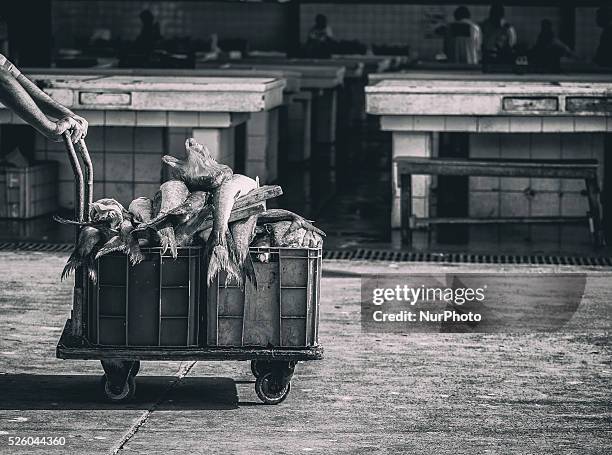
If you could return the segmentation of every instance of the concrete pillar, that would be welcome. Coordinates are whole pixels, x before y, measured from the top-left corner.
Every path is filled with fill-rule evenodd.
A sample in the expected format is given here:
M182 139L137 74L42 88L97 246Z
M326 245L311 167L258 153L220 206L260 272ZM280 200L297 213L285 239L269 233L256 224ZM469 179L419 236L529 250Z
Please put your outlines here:
M426 158L431 158L433 154L432 137L432 133L420 132L413 132L393 131L393 158L401 156L406 156ZM417 217L429 217L429 211L431 176L423 175L413 175L411 180L412 204L413 215ZM401 222L400 199L401 191L396 163L392 164L392 201L391 228L401 228Z
M337 89L323 89L317 90L313 98L313 108L315 112L313 116L315 124L314 127L314 141L319 144L333 144L336 142L337 112Z
M301 92L294 95L291 102L288 106L288 148L286 152L288 162L302 162L311 158L311 128L312 106L312 96L311 92Z
M278 172L278 136L279 108L268 111L259 112L252 114L247 124L247 149L245 161L245 173L250 177L254 178L258 176L262 184L276 180Z

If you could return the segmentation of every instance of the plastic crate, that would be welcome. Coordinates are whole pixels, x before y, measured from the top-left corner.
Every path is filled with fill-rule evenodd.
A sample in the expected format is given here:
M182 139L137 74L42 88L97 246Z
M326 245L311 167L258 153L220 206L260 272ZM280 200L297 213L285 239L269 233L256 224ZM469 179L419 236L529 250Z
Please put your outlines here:
M24 168L10 167L0 167L0 218L13 218L24 219L36 217L57 211L58 205L58 163L54 161L40 161L33 165Z
M231 284L225 287L225 274L220 274L217 280L207 289L207 346L232 347L256 347L293 348L317 346L318 322L322 249L318 248L272 248L250 248L257 277L257 289L249 282L242 288ZM258 261L262 254L268 257L268 262Z
M98 283L88 285L88 338L91 343L104 346L189 347L199 345L199 318L201 273L200 269L202 252L200 247L178 248L178 257L174 259L168 255L161 256L161 248L142 248L145 260L135 266L130 265L127 256L121 253L114 253L103 257L96 261L98 276Z

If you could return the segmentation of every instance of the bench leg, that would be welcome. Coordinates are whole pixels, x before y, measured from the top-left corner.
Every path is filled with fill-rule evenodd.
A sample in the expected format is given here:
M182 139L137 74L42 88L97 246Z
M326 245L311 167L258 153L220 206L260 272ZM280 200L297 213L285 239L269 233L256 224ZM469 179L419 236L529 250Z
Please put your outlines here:
M605 241L604 241L601 217L601 211L599 197L599 191L597 181L590 179L586 179L585 182L586 183L587 195L589 206L589 222L591 233L593 237L593 241L596 247L604 246Z
M412 215L412 203L411 180L411 174L402 174L400 177L401 193L400 191L401 231L402 244L408 246L412 246L412 236L410 219Z

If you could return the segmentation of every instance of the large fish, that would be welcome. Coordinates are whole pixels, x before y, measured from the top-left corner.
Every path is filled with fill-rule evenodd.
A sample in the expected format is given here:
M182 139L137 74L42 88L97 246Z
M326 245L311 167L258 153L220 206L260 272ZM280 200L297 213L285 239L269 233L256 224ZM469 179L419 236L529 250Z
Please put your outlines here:
M146 197L138 197L131 202L128 208L129 213L132 215L135 224L148 223L153 217L153 204L152 200Z
M301 227L295 230L292 230L292 221L279 221L274 223L265 224L264 227L268 234L269 234L271 246L280 247L290 247L297 248L301 247L305 248L312 247L318 247L323 244L323 239L317 232Z
M312 223L301 216L285 209L270 209L258 215L258 220L257 224L261 225L275 223L281 221L287 221L291 222L287 234L290 234L299 229L304 229L307 231L311 231L324 238L326 235L323 231L315 227Z
M65 219L58 216L54 216L53 219L58 222L64 224L78 225L82 227L86 226L100 228L117 230L125 217L130 217L129 212L119 202L114 199L108 198L103 198L92 203L90 209L90 221L83 221L83 222Z
M222 184L230 179L233 173L232 169L228 166L215 161L206 147L200 144L192 138L185 142L186 152L186 159L182 160L166 154L161 160L171 167L175 177L185 182L189 187L191 191L199 190L204 191L210 191L216 189Z
M158 215L165 215L185 202L189 195L189 191L184 182L177 180L171 180L164 183L160 187L160 192L161 196ZM177 244L173 227L168 226L158 230L163 255L169 247L173 258L177 258Z
M138 232L149 229L159 230L171 226L176 230L178 226L188 222L202 212L208 200L208 193L200 191L195 191L188 196L183 203L165 213L161 213L157 216L147 222L140 224L133 232Z
M92 203L90 209L90 219L94 222L107 222L111 229L117 229L122 223L125 217L129 216L128 212L124 207L124 206L114 199L108 198L103 198Z
M94 266L93 253L96 246L105 240L105 235L101 230L90 226L87 226L82 228L79 234L77 242L74 249L69 258L66 265L63 270L61 276L61 280L65 279L75 270L79 267L84 267L89 277L93 282L97 282L97 274Z
M256 181L244 175L234 174L231 179L225 182L213 192L213 198L214 214L212 230L208 239L209 262L207 278L209 286L220 271L227 271L227 283L233 278L239 284L243 284L243 277L239 270L244 270L243 264L237 264L240 255L236 252L234 242L228 227L228 222L235 200L240 196L246 194L259 186Z

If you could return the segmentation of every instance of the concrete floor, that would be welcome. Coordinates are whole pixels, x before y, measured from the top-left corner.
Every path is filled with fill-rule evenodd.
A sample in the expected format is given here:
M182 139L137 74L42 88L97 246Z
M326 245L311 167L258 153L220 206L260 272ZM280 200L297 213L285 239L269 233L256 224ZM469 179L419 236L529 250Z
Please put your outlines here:
M498 453L557 453L603 454L612 452L612 415L611 406L612 366L610 269L595 268L495 266L495 271L510 272L581 271L588 274L587 290L578 311L563 332L534 334L370 334L360 332L360 276L374 273L491 272L493 266L463 266L325 261L322 285L320 339L325 348L325 360L299 364L287 402L277 406L260 405L254 391L253 382L247 362L145 362L139 375L136 401L128 405L111 405L101 402L96 388L102 371L98 361L66 361L55 359L55 345L70 310L71 282L59 283L59 275L66 259L66 254L0 252L0 453L71 453L75 454L122 453L162 454L173 453L241 453L246 454L289 453L414 453L439 454ZM65 436L65 447L8 447L8 436Z

